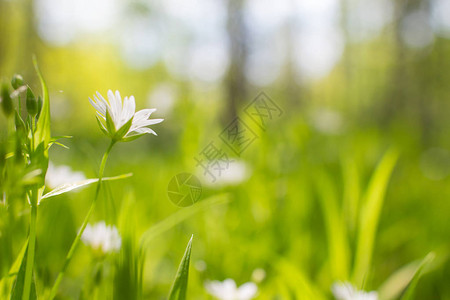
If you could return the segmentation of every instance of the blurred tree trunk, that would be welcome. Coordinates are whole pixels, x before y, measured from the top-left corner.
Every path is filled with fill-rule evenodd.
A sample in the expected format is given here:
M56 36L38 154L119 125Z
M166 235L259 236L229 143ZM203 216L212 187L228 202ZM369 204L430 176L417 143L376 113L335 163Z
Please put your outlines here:
M244 102L247 98L247 83L245 75L245 68L247 60L247 37L243 14L243 8L244 0L228 0L228 12L227 29L229 40L230 65L225 80L227 110L225 118L225 124L227 124L237 117L238 114L239 104Z
M412 12L419 10L429 16L430 14L430 4L429 0L400 0L395 2L394 45L394 51L395 58L391 76L388 87L386 100L382 106L381 117L379 121L381 126L389 126L396 120L412 125L421 131L422 142L427 145L432 129L433 118L430 109L430 102L432 95L432 89L434 78L432 69L433 65L431 59L433 45L427 46L423 49L410 49L404 42L402 36L402 24L407 16Z
M396 112L402 105L403 100L406 96L405 94L404 83L406 72L405 54L406 50L401 38L401 24L406 14L406 2L409 0L399 0L394 2L394 13L393 36L393 54L395 58L393 66L392 65L391 75L387 84L387 95L381 106L380 111L379 122L380 126L385 127L390 125L392 120L395 116Z

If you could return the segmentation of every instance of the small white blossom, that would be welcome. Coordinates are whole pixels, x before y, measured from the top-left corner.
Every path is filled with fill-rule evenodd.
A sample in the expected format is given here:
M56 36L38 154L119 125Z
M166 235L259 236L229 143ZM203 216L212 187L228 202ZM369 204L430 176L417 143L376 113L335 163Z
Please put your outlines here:
M119 252L121 245L121 238L116 227L112 225L113 226L107 226L104 221L101 221L92 226L89 223L86 227L83 233L81 238L83 242L87 245L91 247L95 250L100 250L104 253L115 252Z
M79 171L74 171L68 166L64 165L56 166L50 162L47 171L45 179L46 184L49 188L53 189L61 185L81 181L86 179L86 178L83 172Z
M252 273L252 281L259 283L263 281L266 277L266 272L265 270L261 268L256 268Z
M220 188L228 186L235 186L240 184L246 181L250 177L252 172L248 164L241 160L235 159L230 159L230 161L228 164L219 160L215 161L219 164L217 168L221 167L220 172L215 172L217 171L213 169L217 166L210 166L212 174L214 175L214 179L207 173L202 170L203 169L198 168L198 175L204 178L204 184L212 188Z
M376 300L378 299L378 295L376 291L367 292L360 290L356 289L351 283L347 282L337 282L335 283L334 283L331 289L333 294L336 299L337 300Z
M251 282L248 282L238 287L233 279L227 279L222 282L218 281L209 281L205 283L205 287L208 293L221 300L248 300L252 299L256 296L257 292L257 285Z
M119 91L113 93L110 89L107 94L108 98L107 102L98 91L94 97L93 101L90 97L89 100L92 105L97 111L97 116L102 130L105 134L118 141L120 140L127 141L138 137L144 134L149 133L156 135L156 132L146 126L148 126L162 122L164 119L149 119L150 115L157 109L145 109L135 112L136 107L134 96L125 97L123 103ZM109 124L108 120L112 121L112 125Z
M344 126L344 121L342 115L337 111L325 109L319 109L321 110L314 111L311 116L311 122L313 127L318 131L324 134L333 135L338 135L343 132Z

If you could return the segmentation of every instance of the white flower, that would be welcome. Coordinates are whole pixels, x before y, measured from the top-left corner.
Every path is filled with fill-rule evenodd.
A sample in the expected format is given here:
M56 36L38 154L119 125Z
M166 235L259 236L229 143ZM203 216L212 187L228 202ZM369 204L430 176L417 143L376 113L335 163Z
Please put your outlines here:
M119 91L116 91L115 94L109 89L107 94L109 102L108 100L107 102L99 92L94 97L95 101L90 98L88 99L92 105L97 111L97 117L101 128L104 133L117 141L121 140L126 141L134 139L144 134L149 133L156 135L155 131L147 127L147 126L159 123L163 121L163 119L148 119L150 116L156 109L145 109L135 112L135 101L134 96L125 97L123 103Z
M227 279L222 282L218 281L209 281L205 283L205 287L208 292L215 297L221 300L248 300L253 299L256 295L257 291L257 287L255 283L249 282L244 284L237 288L235 281L232 279Z
M202 169L198 168L198 175L204 177L204 184L212 188L221 188L227 186L235 186L240 184L244 182L249 178L251 174L251 170L249 166L244 161L230 158L228 162L217 160L218 165L217 168L219 170L215 170L216 167L211 167L211 175Z
M256 268L252 273L252 281L259 283L263 281L266 277L266 272L265 270L261 268Z
M331 289L333 294L337 300L376 300L378 299L378 295L376 291L366 292L361 290L357 290L351 283L347 282L338 282L334 283Z
M149 94L147 104L153 106L157 108L159 112L165 115L170 114L173 110L175 105L178 100L178 93L175 85L171 83L161 83L153 89Z
M319 109L321 110L314 111L311 116L311 122L313 127L318 131L324 134L333 135L337 135L343 132L344 126L344 121L342 115L337 111L326 109Z
M45 179L46 185L52 189L64 184L76 182L81 181L86 179L84 173L79 171L73 171L70 167L65 165L57 166L50 162L47 171Z
M107 226L104 221L101 221L92 226L89 223L86 227L82 235L81 239L86 245L90 246L95 250L100 250L104 253L112 252L116 252L120 250L121 244L121 238L116 227L112 225L113 226Z

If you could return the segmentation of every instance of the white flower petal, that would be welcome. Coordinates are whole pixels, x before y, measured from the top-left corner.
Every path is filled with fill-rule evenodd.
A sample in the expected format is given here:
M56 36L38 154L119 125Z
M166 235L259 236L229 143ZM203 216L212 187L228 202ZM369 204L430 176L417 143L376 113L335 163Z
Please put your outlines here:
M126 136L131 136L136 135L132 133L140 134L144 134L148 133L153 134L156 136L157 136L156 132L151 129L147 127L143 127L141 128L137 128L133 130L128 132Z
M205 284L205 289L212 295L222 300L249 300L255 297L257 290L257 286L253 283L249 282L242 285L241 287L237 288L235 281L232 279L227 279L222 282L216 281L207 281Z
M128 120L134 116L135 114L136 107L135 100L134 96L130 96L129 98L128 109L128 113L127 120Z
M89 97L89 101L94 108L98 111L101 111L101 106L99 105Z
M106 111L109 107L109 105L108 103L101 94L97 91L96 94L97 92L98 99L94 94L94 97L98 104L102 109L101 113L105 116L106 116Z
M137 121L144 119L148 119L153 112L157 110L155 109L144 109L137 112L136 113L134 117Z
M361 290L357 290L351 283L347 282L337 282L335 283L334 283L331 289L334 296L337 300L378 300L378 295L376 291L366 292Z
M114 123L116 128L116 130L120 128L119 125L119 118L122 104L121 103L121 99L115 96L113 92L109 89L107 94L110 105L108 108L109 108L109 112Z
M147 120L143 120L137 123L133 122L134 123L133 126L139 127L143 127L160 123L165 119L149 119Z
M252 283L253 282L249 282L242 285L238 288L237 295L237 299L242 300L246 300L254 298L257 292L257 288L256 284Z
M121 244L121 238L117 229L115 226L107 226L104 221L101 221L92 226L89 223L86 227L83 233L81 238L84 243L94 249L100 249L104 253L112 252L116 252L120 250Z

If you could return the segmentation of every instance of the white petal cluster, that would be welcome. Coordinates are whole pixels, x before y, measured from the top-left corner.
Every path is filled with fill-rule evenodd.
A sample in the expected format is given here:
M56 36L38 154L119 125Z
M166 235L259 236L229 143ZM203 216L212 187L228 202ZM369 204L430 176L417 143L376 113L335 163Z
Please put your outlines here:
M121 238L116 227L112 225L113 226L107 226L104 221L101 221L92 226L89 223L86 227L83 233L81 238L83 242L87 245L91 247L95 250L100 250L104 253L115 252L119 252L121 245Z
M248 300L252 299L256 296L257 292L257 285L251 282L248 282L238 287L233 279L227 279L222 282L218 281L209 281L205 283L205 288L208 292L208 293L221 300Z
M378 299L378 295L376 291L367 292L360 290L356 289L351 283L347 282L337 282L335 283L334 283L331 290L336 300L376 300Z
M79 171L74 171L68 166L64 165L56 166L50 162L47 171L45 179L46 184L49 188L53 189L61 185L81 181L86 179L84 173Z
M144 109L136 112L135 96L125 97L123 103L119 91L113 93L110 89L107 94L108 98L108 101L104 99L102 95L98 92L93 96L94 100L89 97L89 101L96 110L103 131L105 131L109 136L117 138L119 140L150 133L156 135L156 132L146 126L148 126L162 122L164 119L149 119L150 115L157 109ZM131 125L128 130L119 137L115 136L116 132L120 130L123 126L129 122L131 119ZM114 125L113 129L104 124L107 120L107 113L110 117Z

